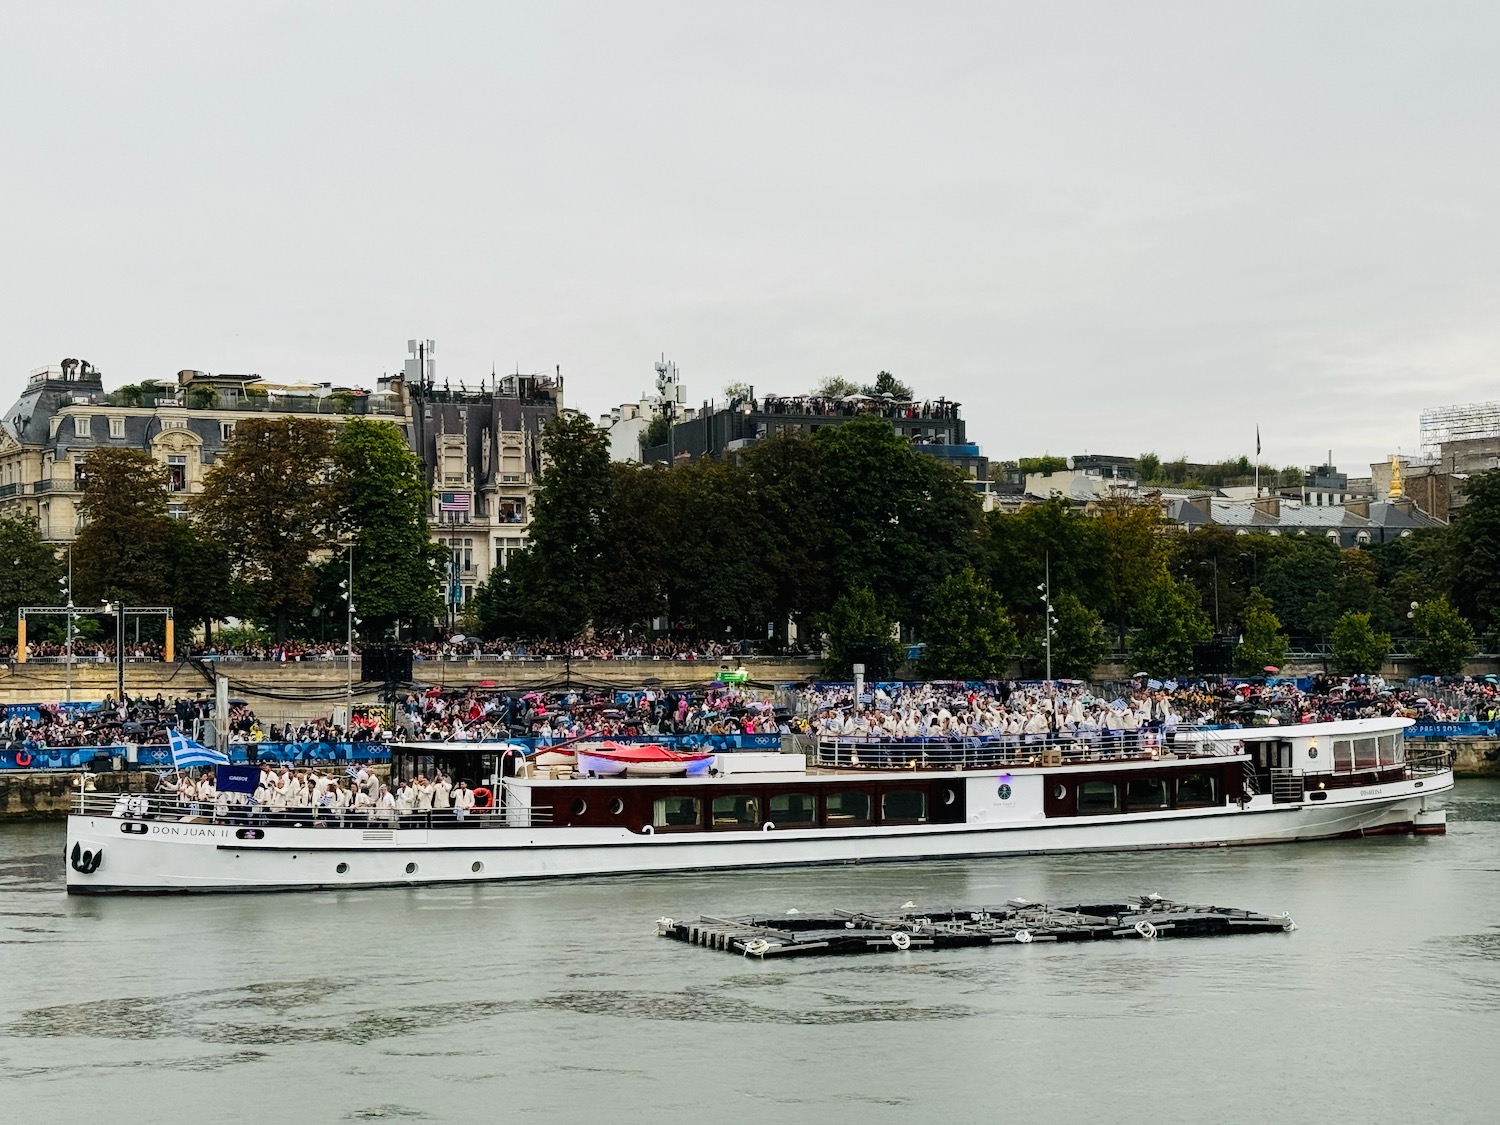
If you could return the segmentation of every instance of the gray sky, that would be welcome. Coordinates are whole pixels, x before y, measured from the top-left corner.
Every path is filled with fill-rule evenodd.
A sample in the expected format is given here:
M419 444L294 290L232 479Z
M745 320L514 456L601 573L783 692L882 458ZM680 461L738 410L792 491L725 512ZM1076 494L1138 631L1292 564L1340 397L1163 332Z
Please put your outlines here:
M1496 398L1500 7L1492 4L1036 4L583 4L7 3L0 9L0 397L11 401L29 369L73 355L96 363L110 386L189 368L366 384L400 364L408 336L436 337L440 378L563 368L569 404L595 414L648 388L660 352L677 361L696 401L740 379L765 392L796 393L829 373L864 379L886 367L926 394L962 400L972 435L994 459L1047 450L1214 458L1252 451L1258 420L1268 461L1319 462L1328 448L1347 470L1415 443L1421 407Z

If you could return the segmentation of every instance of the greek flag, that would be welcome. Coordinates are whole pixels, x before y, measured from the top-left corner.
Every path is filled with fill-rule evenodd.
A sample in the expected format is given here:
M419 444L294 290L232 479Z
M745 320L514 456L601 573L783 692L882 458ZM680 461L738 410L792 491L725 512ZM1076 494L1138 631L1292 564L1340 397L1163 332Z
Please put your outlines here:
M215 750L208 748L185 736L175 729L168 729L168 737L174 768L180 769L188 767L229 765L229 756Z

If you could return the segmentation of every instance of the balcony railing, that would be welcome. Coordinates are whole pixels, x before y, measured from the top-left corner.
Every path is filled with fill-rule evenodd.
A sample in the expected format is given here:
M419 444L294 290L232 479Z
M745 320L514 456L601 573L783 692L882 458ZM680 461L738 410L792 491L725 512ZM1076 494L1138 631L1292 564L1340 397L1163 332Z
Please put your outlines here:
M509 804L470 809L396 810L319 807L285 808L254 804L240 794L224 794L197 802L143 793L85 794L74 797L74 811L78 814L137 822L182 823L227 826L242 830L273 828L336 828L380 832L415 829L424 830L479 828L525 828L551 825L552 808Z

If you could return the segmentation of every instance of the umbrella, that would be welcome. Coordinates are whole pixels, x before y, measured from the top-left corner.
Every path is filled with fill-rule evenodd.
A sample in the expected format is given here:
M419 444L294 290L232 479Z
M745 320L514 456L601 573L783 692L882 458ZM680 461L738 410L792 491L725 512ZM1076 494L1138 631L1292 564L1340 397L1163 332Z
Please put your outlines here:
M1275 674L1279 673L1279 667L1268 665L1263 668L1266 673Z

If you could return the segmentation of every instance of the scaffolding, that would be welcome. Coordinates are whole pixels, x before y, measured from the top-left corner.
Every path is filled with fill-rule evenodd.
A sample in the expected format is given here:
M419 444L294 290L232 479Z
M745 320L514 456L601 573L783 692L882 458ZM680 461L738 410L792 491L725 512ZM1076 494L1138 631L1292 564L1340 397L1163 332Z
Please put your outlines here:
M1490 438L1500 438L1500 401L1457 405L1424 410L1420 416L1420 445L1422 452L1430 454L1437 453L1445 443Z

